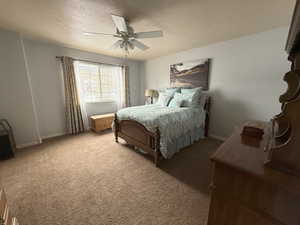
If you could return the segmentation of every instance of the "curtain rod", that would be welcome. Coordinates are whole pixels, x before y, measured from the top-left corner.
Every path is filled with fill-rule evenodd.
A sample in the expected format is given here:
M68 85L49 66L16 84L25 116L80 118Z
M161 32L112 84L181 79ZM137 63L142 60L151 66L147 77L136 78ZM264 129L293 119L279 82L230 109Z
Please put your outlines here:
M125 66L127 65L117 64L113 64L107 63L97 62L89 60L80 59L69 57L73 59L73 60L85 62L98 64L102 64L116 66ZM58 59L62 60L63 56L56 56L56 59Z

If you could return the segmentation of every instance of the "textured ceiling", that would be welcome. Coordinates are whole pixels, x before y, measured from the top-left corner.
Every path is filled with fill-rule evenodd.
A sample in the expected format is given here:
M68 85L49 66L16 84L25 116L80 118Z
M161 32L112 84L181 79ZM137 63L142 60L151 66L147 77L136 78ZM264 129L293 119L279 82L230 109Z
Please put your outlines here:
M275 28L289 25L292 15L295 0L0 0L0 27L11 30L20 32L32 38L53 42L66 46L103 54L122 57L123 53L119 50L112 50L108 49L116 39L112 37L103 36L99 37L82 36L83 31L114 33L115 29L110 15L111 13L126 16L129 20L132 27L138 32L156 30L164 30L164 37L155 39L145 39L141 41L151 48L146 51L135 50L130 53L130 58L143 60L173 53L179 51L201 46Z

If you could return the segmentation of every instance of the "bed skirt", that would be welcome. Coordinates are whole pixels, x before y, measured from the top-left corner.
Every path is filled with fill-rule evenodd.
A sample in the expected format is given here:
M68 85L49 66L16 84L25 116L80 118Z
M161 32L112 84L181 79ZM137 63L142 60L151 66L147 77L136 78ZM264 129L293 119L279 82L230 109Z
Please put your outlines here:
M169 159L167 158L171 158L174 154L178 152L183 148L187 147L200 140L205 138L205 132L204 128L196 128L193 130L188 132L184 135L178 138L173 140L172 142L168 142L167 145L167 154L163 154L163 157Z

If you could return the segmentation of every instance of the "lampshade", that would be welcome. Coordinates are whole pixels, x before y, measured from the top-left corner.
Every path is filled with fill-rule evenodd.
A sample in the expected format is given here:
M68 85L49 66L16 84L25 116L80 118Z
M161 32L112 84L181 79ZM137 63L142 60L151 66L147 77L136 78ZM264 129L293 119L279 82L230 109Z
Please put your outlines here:
M153 97L154 93L154 90L150 89L146 89L145 92L145 96L148 97Z
M153 90L153 96L151 97L157 98L159 96L159 92L157 90Z

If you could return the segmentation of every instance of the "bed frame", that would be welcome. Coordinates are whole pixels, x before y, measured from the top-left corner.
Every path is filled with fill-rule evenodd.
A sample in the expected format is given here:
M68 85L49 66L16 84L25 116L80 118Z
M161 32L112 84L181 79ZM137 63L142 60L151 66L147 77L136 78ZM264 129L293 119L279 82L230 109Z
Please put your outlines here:
M119 137L123 139L130 145L140 148L148 153L154 157L154 162L157 167L159 162L162 157L160 150L160 132L157 126L155 132L151 132L147 130L145 126L138 122L134 120L123 120L119 121L116 113L115 112L114 125L114 130L115 140L118 144L118 139ZM205 127L204 128L206 137L208 136L210 108L210 97L207 97L205 102L204 109L206 113Z

